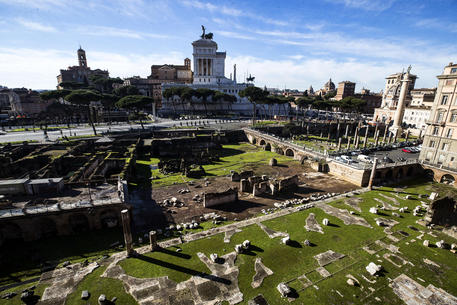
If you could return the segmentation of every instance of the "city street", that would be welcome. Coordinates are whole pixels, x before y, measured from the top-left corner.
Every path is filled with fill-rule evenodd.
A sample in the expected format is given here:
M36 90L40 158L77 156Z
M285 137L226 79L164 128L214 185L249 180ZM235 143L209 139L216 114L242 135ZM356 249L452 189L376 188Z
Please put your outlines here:
M183 126L186 126L186 123L197 122L202 121L209 122L211 127L224 129L229 127L234 128L240 125L240 126L244 124L243 122L235 121L221 124L216 122L214 119L207 119L203 120L162 120L155 123L143 124L146 129L151 127L164 128L171 127L174 125L179 126L179 123L183 123ZM10 132L0 135L0 143L16 142L23 141L44 141L44 134L42 130L37 131L15 132ZM69 137L74 135L79 136L87 136L93 134L93 128L88 126L74 128L49 131L47 133L50 141L54 141L63 136ZM112 126L104 125L96 126L97 133L101 135L103 133L110 132L108 131L114 132L127 131L131 129L141 129L141 124L121 124L119 125L110 125Z

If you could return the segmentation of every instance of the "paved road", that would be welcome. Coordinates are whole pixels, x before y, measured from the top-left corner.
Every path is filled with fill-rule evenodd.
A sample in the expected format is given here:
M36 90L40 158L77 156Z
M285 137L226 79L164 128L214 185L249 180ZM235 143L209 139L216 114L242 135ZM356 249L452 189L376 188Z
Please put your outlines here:
M40 142L44 140L44 135L43 131L29 131L25 132L10 132L0 136L0 143L36 140ZM77 136L92 135L93 133L92 127L83 126L85 127L81 127L47 132L49 140L53 141L63 136L72 136L76 133ZM99 134L109 131L113 132L122 131L127 131L131 129L141 129L141 124L122 124L120 125L113 125L109 126L105 125L97 126L96 129ZM201 120L183 120L179 121L171 120L161 120L160 122L149 124L144 124L145 128L152 127L171 127L176 124L178 127L181 121L185 127L185 122L197 122ZM236 121L232 123L226 123L222 124L216 123L214 119L203 120L205 121L209 121L211 127L226 129L227 128L239 128L239 125L245 125L245 123Z

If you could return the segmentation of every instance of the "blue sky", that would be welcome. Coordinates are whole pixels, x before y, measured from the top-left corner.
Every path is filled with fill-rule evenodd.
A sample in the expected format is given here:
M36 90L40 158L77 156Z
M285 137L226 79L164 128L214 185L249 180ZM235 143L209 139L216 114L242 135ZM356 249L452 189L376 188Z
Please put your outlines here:
M399 71L411 64L413 73L419 76L416 87L436 87L436 77L449 62L457 60L457 0L331 0L273 1L269 0L231 1L181 0L172 1L132 0L0 0L0 85L41 89L55 88L59 69L76 64L76 51L80 43L86 51L89 67L109 70L112 76L127 77L137 75L144 77L150 74L150 64L181 64L186 56L192 58L191 42L201 34L201 24L205 25L208 32L213 32L220 51L227 51L226 76L230 75L233 64L237 63L238 79L249 73L256 77L256 85L270 87L306 89L311 85L317 90L331 77L334 82L349 80L357 82L356 92L363 87L378 91L384 87L384 77Z

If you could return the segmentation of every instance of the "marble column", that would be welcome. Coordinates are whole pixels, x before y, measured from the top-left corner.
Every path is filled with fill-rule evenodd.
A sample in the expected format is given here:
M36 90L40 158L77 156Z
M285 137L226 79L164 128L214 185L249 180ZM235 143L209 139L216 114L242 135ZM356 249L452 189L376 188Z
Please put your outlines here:
M401 127L403 120L404 113L406 104L406 97L409 85L411 81L409 72L409 68L408 71L402 75L401 83L401 87L400 94L396 110L394 117L394 122L392 128L391 126L391 131L396 135L398 135L399 130L401 133Z
M347 146L348 151L350 148L351 141L351 137L348 137Z
M125 244L128 258L136 254L134 250L133 247L132 239L133 241L131 230L131 226L130 211L127 209L125 209L121 211L121 215Z
M341 149L341 144L342 140L341 136L338 140L338 146L337 151L340 151Z
M376 168L378 160L379 159L375 158L374 157L372 171L371 171L368 187L371 191L373 185L373 181L375 176Z
M367 145L368 135L369 129L369 125L366 125L366 127L364 139L364 147L365 149Z

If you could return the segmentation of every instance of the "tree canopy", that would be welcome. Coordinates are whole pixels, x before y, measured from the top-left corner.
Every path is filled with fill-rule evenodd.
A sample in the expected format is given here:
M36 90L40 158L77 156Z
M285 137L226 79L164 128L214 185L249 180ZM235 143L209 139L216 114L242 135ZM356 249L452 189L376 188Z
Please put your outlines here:
M63 90L55 90L47 91L40 93L40 98L47 101L49 100L63 98L67 95L71 93L71 90L65 89L61 89Z
M239 92L239 96L248 98L249 101L254 104L259 104L263 102L267 99L268 93L269 92L258 87L253 86L249 86Z
M65 100L73 104L84 105L88 105L93 101L98 101L100 100L102 96L98 93L94 91L90 90L82 89L78 89L80 90L75 90L65 96Z
M120 99L115 103L116 107L120 108L129 109L138 109L143 107L148 104L154 103L154 99L153 98L141 95L129 95Z
M137 87L129 85L128 86L124 86L117 88L113 91L114 94L122 98L123 97L133 95L139 95L140 93Z

